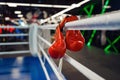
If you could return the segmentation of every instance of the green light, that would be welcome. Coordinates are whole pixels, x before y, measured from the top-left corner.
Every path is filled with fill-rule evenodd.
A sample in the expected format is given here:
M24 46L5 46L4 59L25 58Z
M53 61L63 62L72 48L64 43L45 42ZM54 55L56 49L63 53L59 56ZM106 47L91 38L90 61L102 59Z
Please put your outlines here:
M87 46L90 46L92 42L92 40L96 32L96 30L94 30L87 44ZM101 14L105 13L106 8L104 7L103 6ZM106 1L104 6L107 6L109 4L109 0ZM88 12L88 11L84 9L86 12L87 14ZM94 7L94 6L90 8L92 8L91 11ZM90 14L89 12L88 17ZM91 13L92 15L92 12Z
M88 5L85 7L84 8L85 12L87 13L88 17L91 17L92 12L94 7L93 3L92 5ZM90 11L88 11L88 7L90 7Z
M114 45L111 45L111 47L116 51L114 52L118 53L118 51ZM107 37L107 41L110 43L108 44L112 44L112 43Z
M86 6L82 9L86 12L86 13L88 17L91 17L95 4L90 4ZM88 41L87 46L91 46L91 44L95 35L96 31L97 30L93 30L92 34L89 40ZM110 1L111 0L106 0L106 1L103 8L102 9L101 14L104 14L106 10L106 6L108 6L108 5ZM84 35L83 31L82 34ZM89 10L88 11L88 9L89 9Z
M107 0L105 3L104 7L102 9L101 14L104 14L106 10L106 6L108 6L108 5L110 1L111 0Z
M91 16L94 6L95 5L91 5L90 12L90 16Z
M111 46L112 46L116 53L118 53L117 49L113 46L117 41L118 43L118 41L120 38L120 36L119 36L111 43L109 39L107 39L110 44L107 46L106 45L106 49L105 47L104 50L106 53Z
M90 46L90 42L89 43L88 41L87 46Z
M94 7L94 4L89 4L91 5L86 5L88 6L84 7L85 12L87 13L88 17L91 17ZM93 32L90 39L89 40L87 44L87 46L90 46L92 42L92 40L96 32L96 30L93 30ZM90 10L88 12L88 7Z
M94 36L96 32L96 30L93 30L92 34L87 44L87 46L90 46L94 37Z

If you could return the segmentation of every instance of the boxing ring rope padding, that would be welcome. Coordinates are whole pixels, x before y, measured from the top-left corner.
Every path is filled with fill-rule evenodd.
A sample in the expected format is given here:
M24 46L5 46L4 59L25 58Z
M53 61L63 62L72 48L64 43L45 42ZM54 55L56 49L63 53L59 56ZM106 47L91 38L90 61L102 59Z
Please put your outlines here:
M29 31L29 47L30 51L33 56L36 56L38 52L37 41L37 34L38 28L34 25L32 26L31 24Z
M0 37L4 37L13 36L28 36L28 34L0 34Z
M81 64L80 63L69 56L65 54L66 55L62 58L65 60L78 70L80 72L88 78L88 79L93 80L105 80L105 79L94 72L83 65ZM40 39L44 42L49 46L52 44L43 38L44 37L38 36L39 38ZM45 52L44 54L47 56ZM44 51L44 50L43 49L43 51Z
M27 42L3 42L5 43L0 43L0 47L2 45L21 45L30 44Z
M42 20L42 22L39 22L42 24L50 20L51 19L56 17L62 14L64 14L64 13L69 11L75 8L79 7L84 4L90 1L91 0L84 0L82 1L77 4L73 4L69 7L61 11L50 17L46 19Z
M26 53L30 53L30 51L28 50L24 50L22 51L12 51L4 52L0 52L0 55L11 54L19 54Z
M51 58L50 60L50 56L49 58L46 53L43 49L40 44L38 45L43 54L47 60L53 70L53 71L57 77L58 79L59 80L64 80L65 78L64 77L60 72L55 64L52 60Z
M120 16L119 18L120 14L120 11L117 11L109 13L103 15L99 15L89 18L79 20L66 23L64 29L67 30L120 30ZM58 24L53 24L55 25L44 25L39 27L39 28L44 29L52 29L52 30L56 29L56 28Z
M50 80L50 78L47 71L43 62L41 58L41 57L40 53L37 53L38 57L42 67L45 74L47 80Z

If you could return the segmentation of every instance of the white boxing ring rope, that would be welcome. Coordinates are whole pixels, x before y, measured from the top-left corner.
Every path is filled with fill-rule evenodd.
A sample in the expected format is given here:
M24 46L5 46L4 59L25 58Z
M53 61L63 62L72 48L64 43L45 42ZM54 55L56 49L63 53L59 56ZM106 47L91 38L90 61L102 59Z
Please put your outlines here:
M0 37L12 36L28 36L28 34L0 34Z
M38 52L38 57L42 67L45 74L47 80L50 80L50 78L46 69L44 63L41 58L41 56Z
M65 79L61 73L58 69L56 65L57 64L54 64L53 60L49 57L48 56L40 44L38 44L38 46L42 52L44 56L45 57L52 68L54 72L58 79L58 80L62 80ZM41 40L43 41L44 40L43 38L42 40L40 35L36 36ZM47 41L45 43L47 42L49 46L50 45L52 45ZM40 55L39 53L38 55Z
M7 54L5 55L11 54L9 55L13 54L17 54L30 53L30 50L19 50L21 51L17 50L18 51L13 50L15 51L6 51L0 52L0 55L4 55ZM15 45L29 45L29 41L23 42L19 42L21 41L17 42L0 42L0 48L2 46ZM0 38L3 37L9 37L22 36L29 36L28 33L20 33L22 34L18 33L19 34L16 33L10 34L6 33L8 34L0 34ZM13 27L19 29L29 29L29 27L27 26L0 26L0 28L9 28Z
M100 15L89 18L79 20L71 22L66 23L65 26L65 31L66 29L73 30L120 30L120 11L117 11L109 13L102 15ZM59 24L54 24L52 25L44 25L39 27L39 28L44 29L50 29L55 30L57 25Z

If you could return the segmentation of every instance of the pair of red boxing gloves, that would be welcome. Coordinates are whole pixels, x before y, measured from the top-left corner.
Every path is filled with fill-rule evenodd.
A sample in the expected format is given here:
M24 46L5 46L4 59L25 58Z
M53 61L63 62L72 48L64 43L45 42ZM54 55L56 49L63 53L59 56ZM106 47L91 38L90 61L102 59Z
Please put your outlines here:
M64 56L65 55L66 49L67 49L71 51L76 51L74 52L79 51L83 48L85 41L85 40L80 31L81 30L67 30L66 33L65 39L62 33L63 28L65 24L66 23L72 21L78 20L78 17L76 16L70 16L65 18L64 17L63 22L62 20L58 26L57 26L55 34L55 40L48 50L49 53L52 58L57 59L58 59Z

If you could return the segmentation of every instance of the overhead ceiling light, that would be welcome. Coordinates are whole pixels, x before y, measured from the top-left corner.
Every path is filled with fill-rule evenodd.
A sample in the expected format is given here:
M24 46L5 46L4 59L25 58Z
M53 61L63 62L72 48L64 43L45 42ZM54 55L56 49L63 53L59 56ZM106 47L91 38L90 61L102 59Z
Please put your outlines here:
M67 8L71 6L67 5L56 5L44 4L34 4L22 3L16 3L4 2L0 2L0 5L8 5L10 7L25 6L29 6L36 7L43 7L56 8Z
M23 17L23 15L22 14L18 14L18 17Z
M10 7L17 7L17 4L15 3L8 3L6 4Z
M71 6L66 5L52 5L53 7L58 8L67 8Z
M31 4L32 7L46 7L59 8L68 8L70 6L64 5L55 5L43 4Z
M30 6L32 4L22 3L17 3L18 6Z
M31 4L31 6L36 7L36 6L39 7L52 7L52 5L48 5L42 4Z
M9 17L5 17L5 20L8 21L11 19Z
M21 14L21 11L16 11L13 13L17 14Z
M3 2L0 2L0 5L5 5L7 3Z

